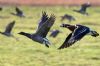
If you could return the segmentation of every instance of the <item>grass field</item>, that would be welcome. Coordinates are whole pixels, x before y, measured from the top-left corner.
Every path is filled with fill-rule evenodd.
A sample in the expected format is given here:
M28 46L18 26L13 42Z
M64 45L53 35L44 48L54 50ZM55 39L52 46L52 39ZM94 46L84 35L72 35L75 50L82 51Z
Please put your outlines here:
M65 39L68 35L71 32L67 29L59 27L62 23L77 24L82 24L87 26L95 30L100 34L100 7L92 7L88 9L89 16L85 16L72 11L74 9L79 9L79 7L63 7L59 6L51 7L36 7L22 6L20 7L24 12L26 16L25 18L20 18L16 16L11 15L11 14L9 13L14 12L14 7L13 7L7 6L9 7L4 7L3 11L0 12L0 16L4 17L6 18L0 18L0 31L4 31L5 28L7 24L14 20L16 21L16 23L12 32L16 38L17 37L20 40L18 41L11 37L7 37L0 34L0 66L100 66L100 37L98 37L94 38L90 36L86 36L80 41L76 43L72 46L68 48L61 50L57 50L58 47L63 43ZM56 17L56 21L51 30L56 29L58 29L62 31L56 38L49 37L50 33L50 31L48 35L49 36L47 36L52 43L51 47L49 48L47 48L43 45L39 43L35 42L31 40L26 37L22 36L18 34L17 33L21 31L32 33L33 33L36 31L38 24L39 21L41 16L42 11L46 11L49 15L53 13ZM76 19L76 21L73 21L70 23L66 20L62 22L60 20L60 16L65 15L63 14L67 14L65 13L73 15Z

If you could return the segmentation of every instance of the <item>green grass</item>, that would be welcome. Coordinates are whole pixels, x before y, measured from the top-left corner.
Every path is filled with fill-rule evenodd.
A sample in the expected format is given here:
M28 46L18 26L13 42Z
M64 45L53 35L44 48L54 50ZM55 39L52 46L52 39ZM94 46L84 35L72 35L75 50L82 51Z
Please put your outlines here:
M0 16L5 16L9 18L0 18L0 31L4 31L5 28L7 24L14 20L16 21L16 23L12 32L13 33L15 37L19 38L19 41L17 41L13 38L11 37L7 37L0 34L0 66L99 66L100 64L100 37L98 37L94 38L90 36L86 36L80 41L76 43L72 46L68 48L61 50L57 50L58 47L63 43L65 39L68 35L71 32L67 29L59 27L60 24L65 23L69 23L67 20L66 20L62 22L60 20L60 16L64 15L65 13L73 15L77 20L70 23L70 24L82 24L87 26L95 30L100 34L100 7L92 7L88 9L88 11L90 15L88 16L84 16L80 14L76 13L71 10L76 9L80 8L78 7L62 7L58 6L52 7L42 7L22 6L20 7L24 12L26 16L27 14L26 18L20 18L12 15L9 13L14 11L14 7L13 7L7 6L9 7L4 7L3 11L0 12ZM53 44L50 48L46 48L45 46L31 40L26 37L22 36L17 34L18 32L23 31L31 33L35 32L37 28L39 20L41 16L42 11L46 11L49 15L53 13L56 17L56 21L51 30L54 29L58 29L62 31L64 33L60 33L56 38L49 37L50 33L50 31L48 35L49 36L47 36L52 43Z

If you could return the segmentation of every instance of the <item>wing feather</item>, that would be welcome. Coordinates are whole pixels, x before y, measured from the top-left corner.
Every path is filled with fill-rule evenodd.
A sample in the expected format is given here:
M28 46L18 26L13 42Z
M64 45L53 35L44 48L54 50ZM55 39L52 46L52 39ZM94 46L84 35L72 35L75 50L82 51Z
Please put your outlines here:
M43 23L39 29L37 30L36 34L37 34L43 37L46 37L47 34L54 23L55 21L55 16L53 15L51 15L49 19L44 23Z
M58 48L61 49L69 47L75 43L76 42L83 38L88 32L89 34L89 28L84 26L79 26L74 30L75 31L71 33L73 34L71 34L67 37L67 41L66 39L64 43L62 44L64 45L62 45Z
M42 24L46 22L48 19L48 14L47 16L46 12L42 12L42 16L38 26L38 28L42 26Z
M14 21L10 23L9 23L6 28L5 31L5 33L11 33L12 28L14 27L15 21Z

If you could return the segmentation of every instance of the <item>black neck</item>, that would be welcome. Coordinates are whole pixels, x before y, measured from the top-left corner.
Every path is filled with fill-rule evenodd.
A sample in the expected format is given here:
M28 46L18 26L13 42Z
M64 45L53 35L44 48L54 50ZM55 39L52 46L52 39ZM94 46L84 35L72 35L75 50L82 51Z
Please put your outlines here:
M18 33L25 36L29 38L31 38L31 34L23 32L20 32L22 33Z

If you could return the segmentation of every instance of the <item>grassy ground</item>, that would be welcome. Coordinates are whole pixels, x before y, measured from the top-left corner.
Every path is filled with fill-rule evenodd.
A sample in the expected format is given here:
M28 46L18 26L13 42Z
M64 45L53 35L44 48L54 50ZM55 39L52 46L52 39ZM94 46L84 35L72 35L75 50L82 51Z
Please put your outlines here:
M0 16L7 17L5 18L0 18L0 31L4 31L5 28L8 23L14 20L16 21L16 23L12 32L13 33L15 37L19 38L19 41L17 41L13 38L4 36L0 34L0 66L99 66L100 64L100 37L94 38L90 36L86 36L79 42L78 42L72 46L68 48L61 50L57 50L58 47L63 43L65 39L68 35L71 32L67 29L59 27L60 24L65 23L70 23L66 20L62 22L60 20L60 16L64 15L65 13L73 15L76 19L76 21L73 21L69 24L82 24L87 26L95 30L99 33L100 33L100 7L93 7L89 8L88 13L89 11L89 16L85 16L74 12L71 10L76 9L80 8L78 7L58 7L60 6L52 7L35 7L21 6L22 10L23 10L26 16L26 18L21 18L14 16L9 13L14 12L14 7L4 7L3 11L0 12ZM58 29L62 31L56 38L49 37L50 33L50 31L48 35L49 36L47 36L52 43L53 44L50 48L46 48L45 46L31 40L23 36L17 34L18 32L23 31L27 32L32 33L36 31L39 20L41 16L41 12L43 11L45 11L49 14L53 13L54 14L56 15L56 21L51 30L56 29Z

